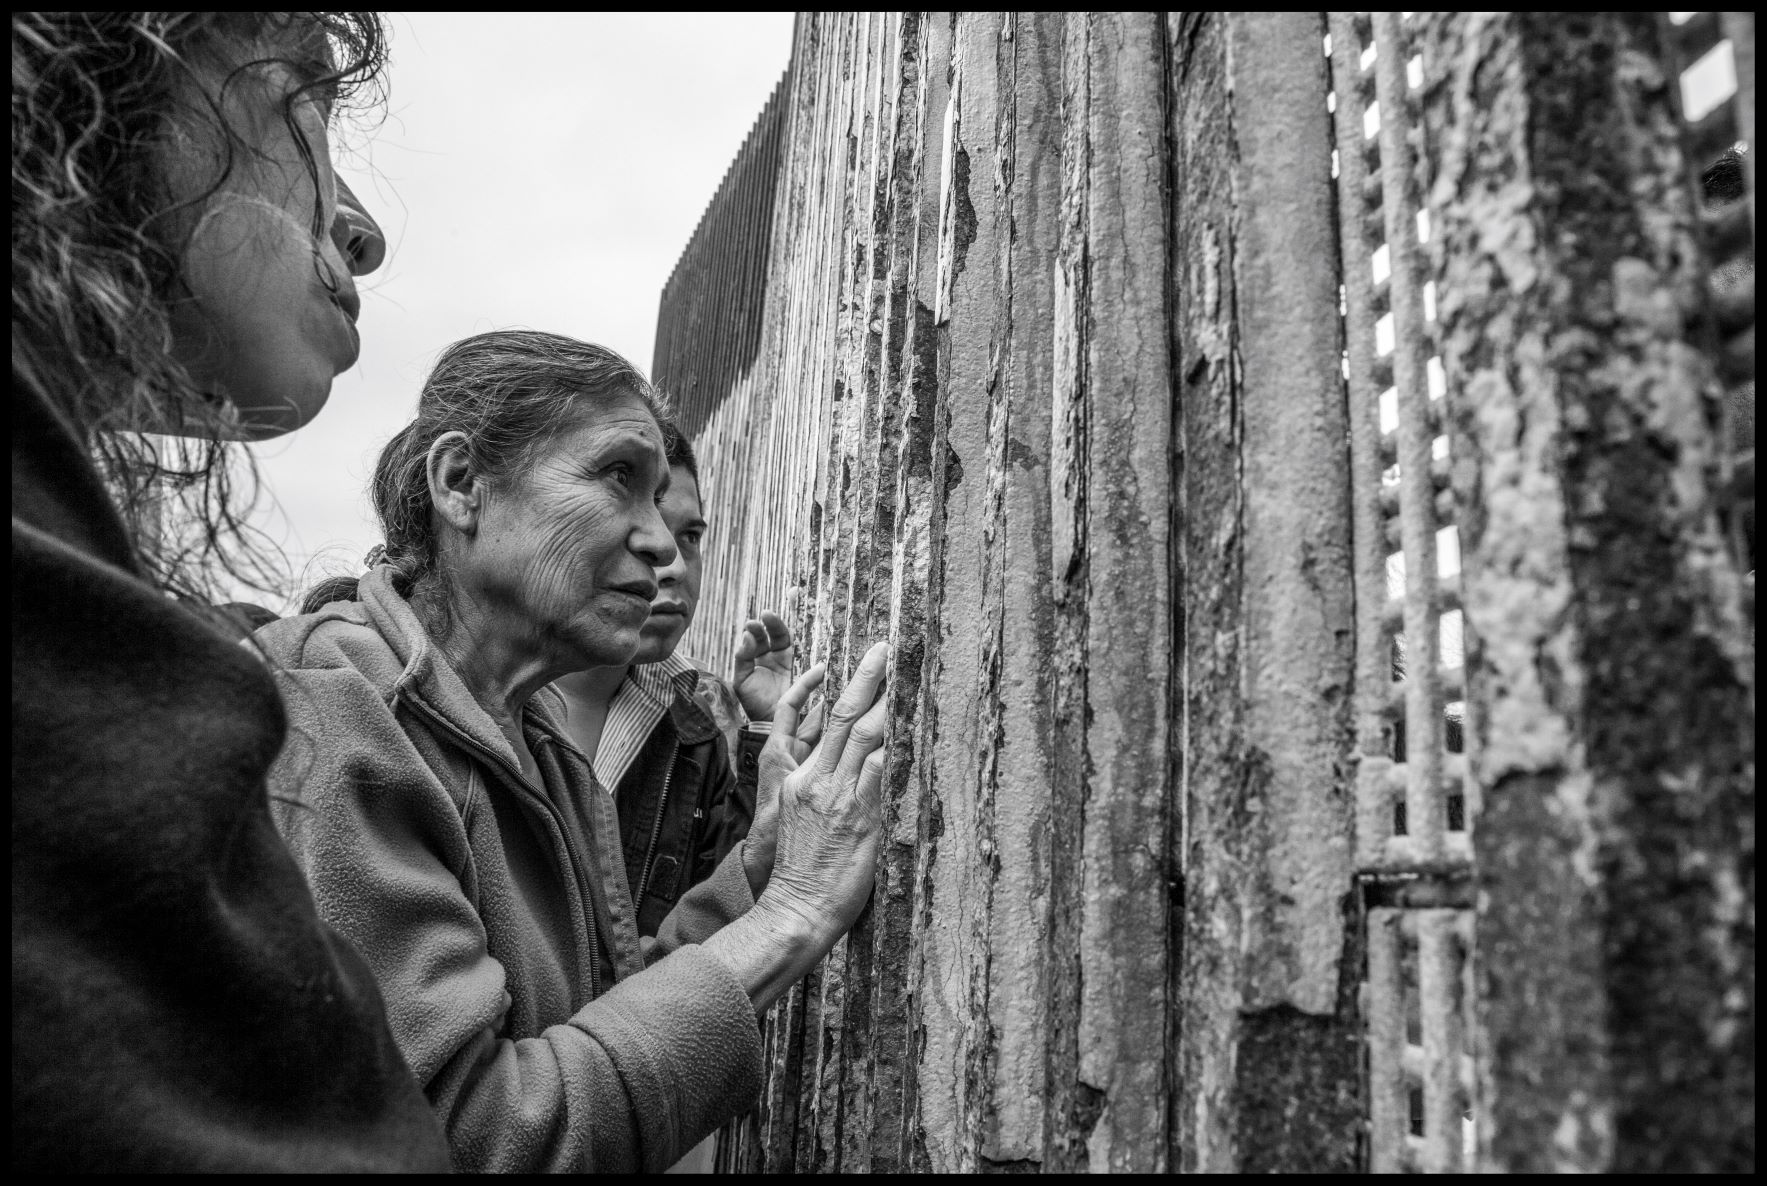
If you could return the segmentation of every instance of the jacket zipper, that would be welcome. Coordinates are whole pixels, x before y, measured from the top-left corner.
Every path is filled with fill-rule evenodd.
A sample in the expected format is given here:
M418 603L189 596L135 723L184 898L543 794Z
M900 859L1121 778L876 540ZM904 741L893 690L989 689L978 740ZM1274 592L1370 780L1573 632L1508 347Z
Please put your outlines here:
M402 695L398 698L470 749L513 778L516 783L532 793L543 805L562 835L568 835L569 830L541 789L534 787L520 768L513 766L503 757L487 747L448 720L417 697ZM599 936L594 903L592 897L585 912L589 946L590 1000L600 997L599 959L600 955Z
M665 771L665 778L658 804L634 905L635 909L640 908L649 885L668 801L668 797L672 779L674 763L678 754L679 738L672 742L670 758Z

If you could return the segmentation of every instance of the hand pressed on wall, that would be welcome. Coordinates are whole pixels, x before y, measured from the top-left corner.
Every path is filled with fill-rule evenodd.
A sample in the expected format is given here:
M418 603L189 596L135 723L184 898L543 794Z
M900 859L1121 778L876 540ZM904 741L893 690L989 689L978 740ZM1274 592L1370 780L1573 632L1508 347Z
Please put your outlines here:
M871 896L879 831L889 702L884 693L890 649L880 642L867 651L822 725L814 749L779 783L775 858L763 901L775 917L797 920L808 934L827 937L830 944L851 926ZM813 724L800 731L795 698L782 701L774 732L802 740Z
M780 718L761 753L757 781L755 818L744 844L744 867L754 896L761 897L771 873L777 841L781 789L787 776L794 772L812 752L821 735L823 714L819 709L804 713L804 707L826 676L826 664L818 662L776 700Z
M782 697L775 729L779 769L796 764L764 799L766 815L744 844L745 870L752 876L770 863L766 882L752 909L708 938L702 950L727 966L748 995L758 1015L763 1014L835 944L860 915L872 892L879 832L888 701L883 692L889 660L889 648L880 643L867 652L828 715L813 746L806 739L818 730L814 721L800 728L798 712L823 674L814 668ZM773 849L770 862L764 856L769 842Z

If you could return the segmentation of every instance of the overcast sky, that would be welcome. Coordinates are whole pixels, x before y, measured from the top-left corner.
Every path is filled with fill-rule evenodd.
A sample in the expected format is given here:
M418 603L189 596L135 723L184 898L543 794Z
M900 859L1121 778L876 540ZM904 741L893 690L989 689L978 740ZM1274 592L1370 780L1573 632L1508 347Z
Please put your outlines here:
M599 14L402 13L391 16L390 103L378 126L342 132L340 172L381 223L391 248L383 268L362 280L361 361L335 383L330 402L313 423L289 437L255 448L267 495L257 521L285 549L299 586L318 574L358 571L362 554L380 538L364 490L379 447L411 417L427 366L446 344L476 332L521 326L564 333L612 347L649 371L660 290L732 159L789 62L791 13Z

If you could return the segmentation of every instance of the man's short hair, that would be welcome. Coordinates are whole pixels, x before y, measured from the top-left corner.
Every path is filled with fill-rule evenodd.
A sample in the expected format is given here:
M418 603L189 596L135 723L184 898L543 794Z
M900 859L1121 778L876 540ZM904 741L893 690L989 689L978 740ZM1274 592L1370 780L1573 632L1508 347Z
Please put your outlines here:
M685 467L693 478L699 492L703 498L703 487L695 453L689 440L672 419L661 423L664 439L667 461L670 468Z

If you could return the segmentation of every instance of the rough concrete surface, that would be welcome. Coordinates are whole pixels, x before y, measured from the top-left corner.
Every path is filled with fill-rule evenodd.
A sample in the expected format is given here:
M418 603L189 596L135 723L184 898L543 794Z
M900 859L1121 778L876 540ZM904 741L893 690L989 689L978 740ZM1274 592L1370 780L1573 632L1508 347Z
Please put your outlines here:
M883 838L874 900L851 933L765 1022L768 1080L755 1113L724 1136L723 1169L802 1172L1347 1171L1368 1168L1371 1115L1408 1158L1409 1084L1421 1082L1436 1138L1423 1167L1453 1166L1440 1134L1459 1108L1462 1040L1472 1046L1480 1168L1739 1168L1753 1160L1753 625L1716 519L1718 399L1700 334L1702 272L1657 21L1641 14L1428 14L1380 28L1421 49L1428 85L1413 93L1404 59L1361 61L1368 14L800 13L789 74L717 194L662 299L656 372L681 398L719 524L691 648L718 659L746 616L778 607L831 670L829 695L872 639L893 644ZM1393 676L1394 635L1431 669L1436 614L1465 605L1467 753L1448 753L1439 702L1460 686ZM1326 110L1333 75L1402 99L1411 116L1363 143L1360 104ZM1388 251L1400 275L1339 294L1421 205L1436 228L1425 254ZM1476 855L1426 818L1450 782L1464 790ZM1458 522L1464 587L1435 579L1435 525ZM1381 434L1370 390L1411 401L1401 433ZM1425 351L1438 339L1450 385L1445 401L1426 397ZM1413 563L1404 599L1387 598L1385 562L1396 547ZM1381 312L1402 323L1396 352L1369 345ZM1424 282L1434 281L1438 326L1424 325ZM1396 492L1367 478L1399 461ZM1395 797L1419 826L1396 837Z
M1753 1165L1753 644L1741 611L1739 578L1717 532L1712 496L1720 416L1708 362L1686 337L1699 315L1699 265L1672 97L1654 13L1445 16L1426 21L1425 53L1442 66L1424 104L1440 157L1429 202L1436 215L1444 361L1458 391L1456 497L1462 506L1467 615L1479 647L1469 657L1470 692L1484 710L1476 761L1485 804L1477 833L1479 1002L1489 1043L1481 1058L1479 1107L1489 1109L1488 1162L1512 1170L1738 1170Z

